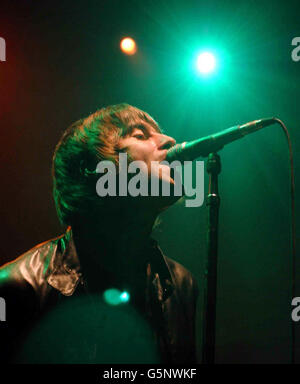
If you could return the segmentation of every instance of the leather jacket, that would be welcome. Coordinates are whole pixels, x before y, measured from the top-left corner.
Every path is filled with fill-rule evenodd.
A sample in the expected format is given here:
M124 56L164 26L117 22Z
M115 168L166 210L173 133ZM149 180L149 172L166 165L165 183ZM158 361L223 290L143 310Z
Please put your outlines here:
M13 361L13 357L26 330L36 324L44 313L57 305L60 297L67 298L82 292L84 281L70 226L65 234L38 245L28 251L12 262L6 264L0 268L0 296L6 301L6 321L0 321L2 344L1 342L2 361ZM145 314L153 328L161 358L158 362L183 363L196 363L195 330L195 311L198 289L194 278L190 272L179 263L163 255L155 240L150 239L146 250L150 255L145 276L146 281L145 300Z

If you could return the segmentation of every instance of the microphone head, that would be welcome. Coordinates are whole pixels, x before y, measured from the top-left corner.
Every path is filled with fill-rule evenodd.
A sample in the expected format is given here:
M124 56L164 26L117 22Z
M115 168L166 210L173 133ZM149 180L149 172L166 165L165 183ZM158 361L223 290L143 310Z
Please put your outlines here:
M186 142L182 142L184 143L177 144L168 149L165 160L169 162L170 163L175 160L184 160L184 154L183 150L186 144Z

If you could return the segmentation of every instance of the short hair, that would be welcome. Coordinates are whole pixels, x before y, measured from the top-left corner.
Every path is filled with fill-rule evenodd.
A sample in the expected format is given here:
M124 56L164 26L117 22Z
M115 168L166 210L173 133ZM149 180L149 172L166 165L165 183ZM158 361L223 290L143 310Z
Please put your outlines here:
M98 110L89 116L75 122L66 129L55 148L52 164L53 190L53 195L59 220L62 224L71 225L79 219L87 215L89 215L100 207L104 208L104 199L100 198L96 193L96 183L94 177L86 177L82 169L95 170L99 161L104 160L112 160L118 167L118 147L119 139L129 134L132 126L137 125L142 120L147 122L155 129L160 132L160 129L155 121L148 114L137 108L124 103L121 104L113 105Z

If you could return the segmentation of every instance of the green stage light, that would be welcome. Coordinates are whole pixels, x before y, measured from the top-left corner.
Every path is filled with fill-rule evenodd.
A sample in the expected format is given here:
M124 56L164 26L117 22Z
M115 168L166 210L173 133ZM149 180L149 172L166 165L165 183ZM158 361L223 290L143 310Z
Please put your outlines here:
M127 302L130 300L130 296L128 292L124 291L125 292L121 292L120 290L112 288L107 290L103 293L103 297L105 302L110 305L119 305Z
M196 65L197 71L204 75L207 75L213 72L216 68L216 59L214 55L210 52L206 51L207 52L203 52L198 55L196 61Z
M128 292L124 291L125 292L121 293L120 298L121 302L122 302L124 303L129 301L130 296Z

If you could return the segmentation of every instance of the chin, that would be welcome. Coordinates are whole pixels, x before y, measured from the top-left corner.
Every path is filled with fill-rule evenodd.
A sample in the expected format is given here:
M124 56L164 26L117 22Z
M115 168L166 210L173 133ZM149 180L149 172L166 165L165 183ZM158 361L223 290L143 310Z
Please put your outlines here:
M164 211L173 205L181 199L182 199L182 196L172 196L168 197L162 197L161 204L159 212L160 213Z
M161 185L160 192L160 196L154 197L153 198L153 199L157 199L157 202L156 202L159 207L160 211L161 212L173 205L184 196L184 189L182 185L181 186L182 190L182 194L178 196L176 195L175 194L175 184L174 179L170 178L169 180L161 180L162 182L169 183L170 185L170 194L167 196L163 196L162 193L162 187Z

